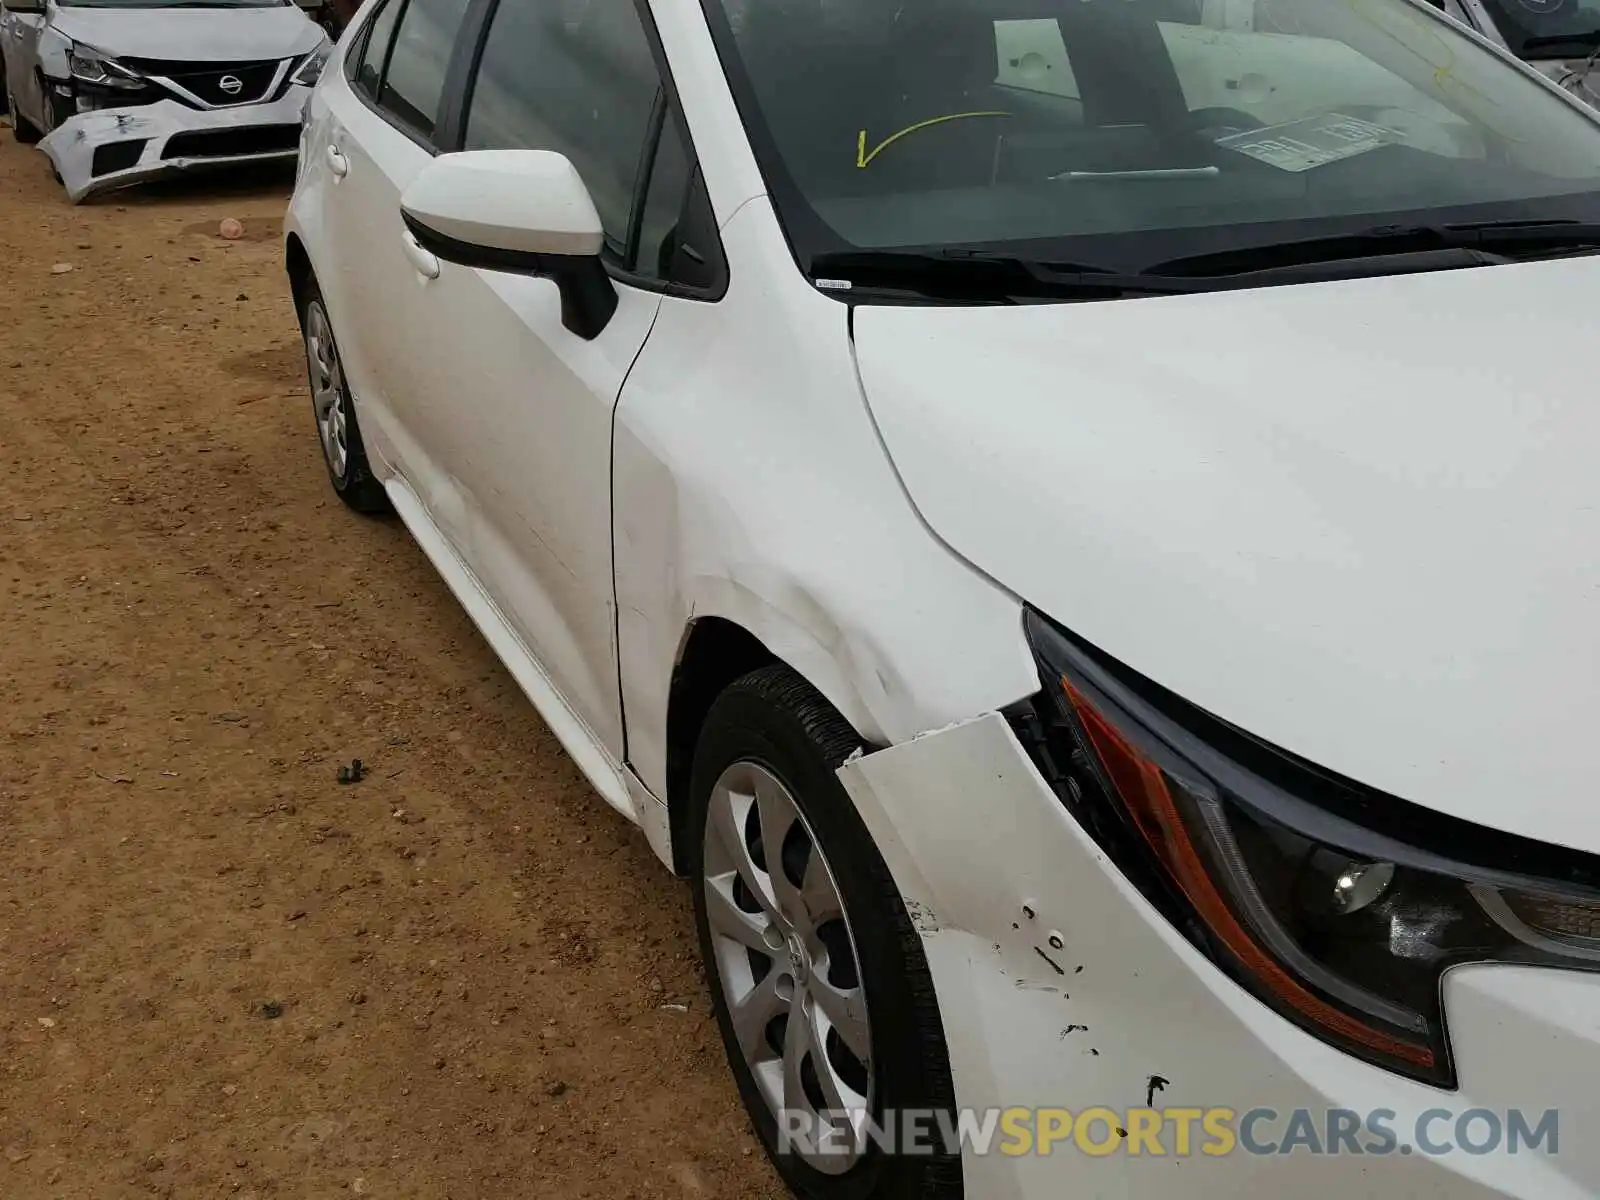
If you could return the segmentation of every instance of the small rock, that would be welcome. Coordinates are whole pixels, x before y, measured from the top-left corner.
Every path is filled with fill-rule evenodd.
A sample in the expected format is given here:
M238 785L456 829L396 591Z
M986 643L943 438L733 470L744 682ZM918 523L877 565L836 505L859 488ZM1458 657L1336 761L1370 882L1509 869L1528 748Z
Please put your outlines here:
M302 909L297 909L289 913L287 919L290 922L295 922L303 919L307 916L307 912Z
M266 1019L271 1020L275 1020L281 1017L284 1012L284 1007L280 1002L272 1001L262 1003L260 1010L261 1015Z
M53 1018L47 1017L41 1017L37 1019L39 1025L45 1029L52 1029L56 1027L57 1022Z
M237 302L246 302L250 299L247 293L239 293L236 298Z
M569 1089L569 1085L561 1081L555 1081L547 1085L546 1089L546 1094L552 1098L559 1097L566 1093Z
M363 991L358 989L350 993L348 999L350 1004L358 1006L363 1005L367 1002L367 994Z
M51 274L59 276L68 274L73 272L75 268L71 263L57 263L51 267Z
M242 222L234 218L229 218L222 221L219 227L219 236L226 240L237 240L243 237L245 230Z
M159 1156L151 1155L146 1160L144 1164L145 1170L152 1172L161 1170L165 1164Z
M239 723L246 720L245 714L233 711L220 713L216 718L219 722L230 723Z
M366 1189L366 1181L362 1178L358 1177L352 1181L351 1190L355 1195L361 1195L365 1193Z
M436 1070L443 1070L446 1065L446 1060L442 1057L438 1057L434 1060L433 1065Z
M12 513L13 519L20 522L25 522L33 520L32 513L23 510L17 510Z

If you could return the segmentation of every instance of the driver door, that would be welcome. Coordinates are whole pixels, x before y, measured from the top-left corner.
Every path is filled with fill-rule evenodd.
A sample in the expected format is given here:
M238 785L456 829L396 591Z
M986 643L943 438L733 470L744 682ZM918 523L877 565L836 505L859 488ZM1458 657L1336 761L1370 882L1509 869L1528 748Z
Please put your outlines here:
M662 84L641 17L632 0L591 0L584 5L503 0L490 11L474 78L468 88L460 148L470 151L524 149L559 150L577 166L606 234L603 257L617 293L617 309L599 336L587 340L566 327L558 287L550 280L444 262L433 279L407 281L418 305L417 329L458 350L447 361L411 366L405 386L418 394L404 406L416 412L448 395L464 410L438 445L438 471L459 481L467 517L472 571L589 736L616 763L625 757L617 669L610 493L612 421L625 378L651 330L662 298L649 263L634 269L641 234L635 230L646 148L662 120Z

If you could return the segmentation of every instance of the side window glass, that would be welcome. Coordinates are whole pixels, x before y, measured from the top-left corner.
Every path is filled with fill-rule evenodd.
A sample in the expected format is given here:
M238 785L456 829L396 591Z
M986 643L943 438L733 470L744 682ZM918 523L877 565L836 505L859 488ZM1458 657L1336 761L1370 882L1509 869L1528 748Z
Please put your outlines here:
M625 250L640 166L660 81L646 33L631 0L502 0L492 18L468 108L464 145L467 150L517 148L555 150L569 157L591 193L613 256Z
M639 245L635 270L640 276L675 283L674 262L680 250L680 222L684 215L690 175L690 156L677 123L669 112L659 140L647 187L640 223Z
M377 98L382 72L399 14L404 6L403 0L390 0L371 19L362 35L364 39L357 62L353 83L373 100Z
M426 136L432 135L456 38L465 17L468 0L410 0L404 11L384 76L378 103L405 125Z

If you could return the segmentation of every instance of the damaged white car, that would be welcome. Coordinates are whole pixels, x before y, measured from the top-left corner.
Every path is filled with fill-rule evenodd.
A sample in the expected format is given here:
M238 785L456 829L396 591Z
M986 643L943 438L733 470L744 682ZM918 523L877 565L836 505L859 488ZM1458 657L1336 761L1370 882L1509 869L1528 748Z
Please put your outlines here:
M332 48L326 33L291 0L0 0L0 41L7 106L17 140L41 144L73 201L168 174L199 168L297 157L303 106Z
M1591 741L1600 718L1600 412L1568 350L1591 337L1600 263L1600 113L1422 0L1258 0L1250 27L1230 2L1122 0L372 0L315 89L285 245L327 475L352 509L395 509L582 771L692 886L711 1004L744 1105L783 1179L805 1200L1240 1200L1245 1197L1572 1200L1600 1195L1600 1155L1579 1131L1600 1057L1600 832Z

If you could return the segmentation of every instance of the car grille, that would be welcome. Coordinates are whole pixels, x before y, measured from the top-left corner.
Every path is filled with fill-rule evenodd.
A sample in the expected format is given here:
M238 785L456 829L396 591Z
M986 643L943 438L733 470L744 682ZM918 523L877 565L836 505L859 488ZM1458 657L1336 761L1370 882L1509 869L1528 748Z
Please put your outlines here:
M183 158L221 158L280 153L292 153L298 151L301 131L298 125L286 124L225 129L180 132L170 137L163 150L163 158L167 160Z
M125 58L118 61L143 75L169 80L207 105L221 107L257 103L277 97L271 94L282 60L243 62L180 62ZM236 88L224 87L224 81L236 81Z

